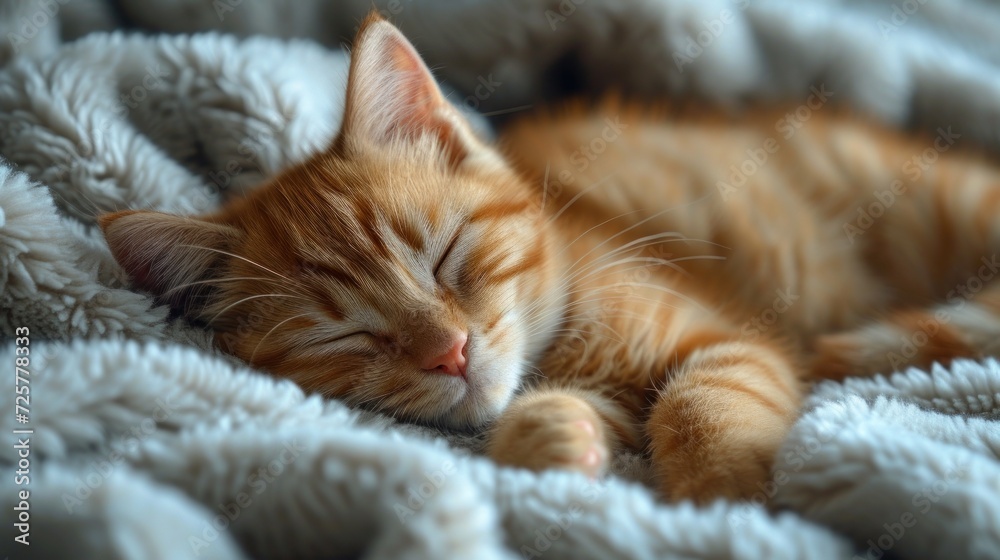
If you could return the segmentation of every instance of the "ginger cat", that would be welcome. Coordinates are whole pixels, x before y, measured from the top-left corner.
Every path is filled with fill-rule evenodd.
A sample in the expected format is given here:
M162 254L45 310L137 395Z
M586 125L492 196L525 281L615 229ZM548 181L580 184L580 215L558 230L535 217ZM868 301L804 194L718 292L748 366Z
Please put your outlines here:
M471 429L492 422L488 454L501 463L534 469L563 468L600 476L615 448L626 446L649 451L664 498L706 500L749 496L768 475L772 459L797 414L808 380L878 372L997 352L1000 335L1000 282L990 283L1000 245L1000 173L982 157L952 147L953 137L919 138L879 129L827 106L814 110L808 119L791 123L782 111L762 110L738 119L679 106L674 115L612 102L593 112L582 105L523 120L506 130L500 149L484 144L444 98L416 51L394 27L374 16L363 25L354 48L342 131L330 148L214 214L196 218L130 210L100 217L110 249L136 285L214 330L219 346L259 368L293 379L305 388L409 419Z

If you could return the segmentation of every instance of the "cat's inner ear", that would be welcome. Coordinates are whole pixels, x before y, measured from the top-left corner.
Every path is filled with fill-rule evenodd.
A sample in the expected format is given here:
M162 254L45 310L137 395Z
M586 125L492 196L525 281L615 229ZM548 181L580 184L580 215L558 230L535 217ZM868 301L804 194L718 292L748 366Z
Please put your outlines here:
M191 295L208 291L213 285L208 281L220 273L219 267L241 236L240 231L228 226L203 220L149 211L123 211L101 216L98 220L115 260L124 268L135 286L152 293L176 309L185 310Z
M384 144L396 141L411 141L428 134L435 136L451 162L457 163L482 148L465 118L444 97L432 75L414 48L400 31L389 23L376 17L369 17L359 33L352 56L343 126L338 144L357 140Z

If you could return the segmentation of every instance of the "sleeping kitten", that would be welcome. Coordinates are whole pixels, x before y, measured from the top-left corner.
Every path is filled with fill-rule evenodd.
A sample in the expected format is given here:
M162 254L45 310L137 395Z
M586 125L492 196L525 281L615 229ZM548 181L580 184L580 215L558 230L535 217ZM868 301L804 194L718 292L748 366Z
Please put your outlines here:
M529 118L507 129L500 149L482 143L445 98L410 43L390 24L373 17L361 28L352 60L343 128L331 147L213 215L194 218L144 211L117 212L99 220L111 250L137 286L215 330L218 345L254 366L294 380L305 388L409 419L468 429L493 422L488 453L499 463L536 469L565 468L599 476L618 447L649 450L664 498L706 500L749 496L768 475L771 461L796 416L808 380L871 373L996 352L1000 333L1000 282L987 282L1000 247L1000 173L983 158L951 147L952 138L912 138L881 130L825 106L784 130L784 111L762 110L739 120L681 107L672 115L612 102L593 112L581 106Z

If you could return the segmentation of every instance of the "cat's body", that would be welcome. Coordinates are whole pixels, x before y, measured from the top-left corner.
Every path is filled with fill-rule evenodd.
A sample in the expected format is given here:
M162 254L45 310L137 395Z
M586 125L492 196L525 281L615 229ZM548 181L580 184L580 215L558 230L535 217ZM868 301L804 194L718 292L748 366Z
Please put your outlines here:
M655 368L663 372L688 353L682 340L691 334L698 317L720 319L739 332L741 341L785 340L804 357L835 342L828 335L868 326L880 319L937 304L988 301L996 266L1000 226L993 217L1000 209L1000 170L984 157L955 147L955 133L941 128L936 135L908 135L886 130L832 107L804 122L787 139L778 131L789 113L779 109L760 110L731 119L686 106L667 117L611 103L599 110L569 111L558 117L532 117L507 132L503 140L516 166L542 188L547 173L546 214L560 214L555 231L566 267L600 269L600 275L576 274L572 290L588 290L591 295L570 314L570 330L587 330L587 321L623 330L644 324L613 316L619 310L650 320L662 330L651 334L657 342L640 346L664 354ZM809 365L823 378L879 372L932 363L937 346L919 343L916 354L901 355L900 340L870 341L869 349L887 354L882 361L847 363L848 357ZM619 128L624 131L584 163L578 158L604 131ZM615 345L600 329L592 329L609 345ZM609 257L609 253L630 245L631 249ZM616 257L634 257L615 267ZM734 170L746 179L744 183L733 180Z
M763 478L812 378L863 374L998 351L1000 289L985 277L1000 250L1000 172L983 158L955 149L953 136L913 138L880 130L822 105L793 122L781 111L758 111L738 121L687 109L667 116L617 103L525 119L504 132L502 155L479 142L442 97L406 40L387 23L371 21L362 30L352 64L344 128L333 147L213 216L198 220L151 213L118 213L101 219L113 253L138 285L215 328L220 345L251 364L291 378L308 388L413 419L461 427L475 427L495 419L489 453L499 462L538 469L560 466L598 475L606 464L609 448L625 445L649 450L666 497L705 499L748 495ZM956 294L975 276L979 287ZM928 307L942 301L937 317Z
M1000 259L1000 171L983 157L958 149L954 132L943 128L935 135L907 135L882 129L833 107L821 107L803 121L791 110L761 109L730 119L715 111L681 105L670 114L611 102L597 109L578 106L549 117L530 117L507 131L502 140L518 168L546 191L546 215L559 215L555 232L571 282L567 316L552 350L536 365L548 379L614 396L643 441L652 446L666 493L678 496L738 495L753 491L796 411L803 381L884 372L1000 351L1000 282L990 283ZM746 485L724 478L741 472ZM755 459L763 463L756 474L749 471Z

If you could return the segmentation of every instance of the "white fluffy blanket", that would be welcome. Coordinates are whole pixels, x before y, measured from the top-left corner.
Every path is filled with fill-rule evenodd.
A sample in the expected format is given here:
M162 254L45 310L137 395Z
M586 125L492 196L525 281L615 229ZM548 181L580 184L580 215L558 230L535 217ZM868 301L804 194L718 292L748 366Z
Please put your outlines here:
M658 503L644 485L644 458L627 454L616 459L614 476L595 484L569 473L534 474L495 467L476 455L478 437L434 433L303 394L295 385L247 369L210 349L207 334L172 320L146 296L129 291L92 221L97 212L136 206L191 213L206 211L326 144L337 129L347 68L344 55L307 42L233 38L99 35L59 47L60 12L24 43L9 38L42 3L0 3L10 45L0 83L0 223L0 363L14 367L14 328L30 326L30 421L17 424L13 404L15 376L4 375L0 430L30 429L29 486L15 484L18 434L0 452L0 506L10 514L21 502L16 491L29 489L29 549L14 541L18 528L3 540L0 553L16 558L243 558L247 557L486 558L881 558L1000 558L1000 366L995 360L819 386L780 454L772 478L749 503L718 503L705 509ZM793 94L815 83L842 84L843 99L892 122L947 123L986 143L995 143L1000 103L997 43L975 42L1000 15L972 1L939 6L913 1L913 14L888 33L877 22L891 16L892 5L810 4L813 16L781 2L733 3L716 47L675 66L671 55L724 5L649 0L626 8L598 0L561 2L578 10L554 21L545 12L561 3L540 3L526 16L511 3L463 3L452 18L434 1L422 10L405 0L397 17L462 94L475 96L476 76L502 82L486 100L501 110L552 90L547 69L571 53L586 85L620 82L637 91L663 91L675 84L731 102L743 94ZM297 10L318 9L335 34L348 35L360 3L225 2L221 25L240 24L232 31L307 35L334 43ZM205 7L218 4L147 2L156 25L176 30L201 26ZM666 66L631 66L651 48L666 56ZM479 37L460 32L485 21L505 31ZM647 34L630 42L616 35L629 22ZM276 19L258 15L281 3L292 13ZM869 79L847 80L856 71L885 78L877 89ZM451 33L431 33L437 15ZM63 16L81 8L55 2ZM881 45L864 58L859 47Z

